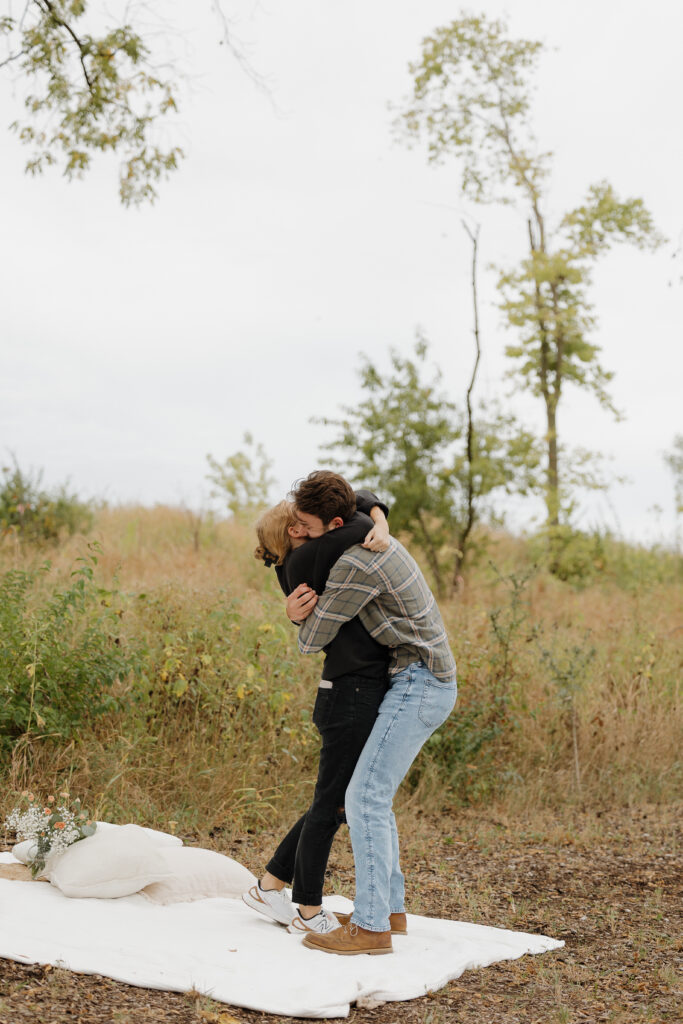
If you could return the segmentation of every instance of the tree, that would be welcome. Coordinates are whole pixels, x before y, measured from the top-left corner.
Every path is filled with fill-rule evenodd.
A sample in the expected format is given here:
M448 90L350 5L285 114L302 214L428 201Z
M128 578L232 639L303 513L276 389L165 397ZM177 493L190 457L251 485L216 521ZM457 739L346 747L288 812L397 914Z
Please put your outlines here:
M453 587L469 546L471 526L491 512L495 498L502 493L524 492L533 488L540 453L530 433L520 429L514 419L494 408L479 407L471 432L466 417L439 389L440 374L428 382L423 379L428 350L426 341L419 336L413 358L404 358L392 350L390 371L385 376L365 357L360 372L363 400L356 406L342 408L343 418L318 421L339 429L337 437L323 448L328 451L345 450L345 455L334 461L354 478L371 480L373 487L393 502L391 516L392 532L406 532L424 553L440 595L444 593L449 578Z
M0 68L14 67L32 89L25 100L25 119L12 125L20 140L34 150L25 168L34 175L59 162L67 179L81 177L89 167L94 153L111 151L122 155L119 181L120 197L125 206L156 198L154 183L177 167L183 153L179 146L165 146L155 140L161 119L176 108L175 84L159 76L153 65L149 48L131 25L125 22L96 33L88 27L94 19L89 0L27 0L19 17L0 14L0 36L7 39L7 56L0 60Z
M220 464L211 454L206 455L211 471L206 478L215 486L211 496L225 500L229 510L236 519L250 516L267 504L270 489L275 479L270 475L273 463L267 456L262 445L255 442L251 434L247 432L243 438L246 450L236 452Z
M663 457L672 474L674 479L675 501L675 509L677 517L683 513L683 434L677 434L674 439L671 451L664 453Z
M599 365L600 347L589 339L596 323L587 296L593 264L613 243L628 242L642 249L653 249L663 242L641 198L620 200L610 184L604 181L590 188L584 202L563 216L553 229L546 212L546 186L552 154L539 152L530 125L530 79L542 49L541 42L509 39L505 22L478 17L462 17L423 40L421 58L409 66L414 79L412 96L396 123L401 135L410 143L425 137L430 161L437 163L452 155L460 161L462 193L472 202L513 204L525 211L528 254L519 267L499 273L500 305L506 324L517 332L518 342L507 346L506 353L513 362L512 376L543 401L546 421L545 492L548 526L558 528L562 511L562 477L558 432L558 408L565 386L570 383L593 393L604 407L615 411L606 388L612 376Z

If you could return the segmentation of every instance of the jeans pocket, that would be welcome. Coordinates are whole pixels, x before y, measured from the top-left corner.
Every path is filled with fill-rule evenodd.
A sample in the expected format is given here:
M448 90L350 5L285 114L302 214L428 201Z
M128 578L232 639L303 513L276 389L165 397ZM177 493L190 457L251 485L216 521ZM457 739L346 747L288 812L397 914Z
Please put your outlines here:
M423 691L418 714L420 720L427 728L435 729L444 723L449 716L455 704L457 693L457 687L455 683L447 684L440 684L431 680L426 680L423 685Z
M319 688L317 694L312 716L312 720L319 732L323 729L329 720L334 704L334 696L335 692L333 688Z

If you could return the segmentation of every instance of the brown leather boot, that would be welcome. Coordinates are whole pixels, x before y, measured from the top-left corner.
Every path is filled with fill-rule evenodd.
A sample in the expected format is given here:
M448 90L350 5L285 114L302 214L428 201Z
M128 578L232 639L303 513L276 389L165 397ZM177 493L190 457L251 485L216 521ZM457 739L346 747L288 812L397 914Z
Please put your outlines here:
M407 919L405 913L392 913L390 916L390 927L392 935L407 935ZM349 924L352 916L350 913L334 913L341 927Z
M325 934L310 932L303 940L303 944L309 948L329 953L344 955L369 954L374 955L393 953L390 931L374 932L363 929L351 923Z

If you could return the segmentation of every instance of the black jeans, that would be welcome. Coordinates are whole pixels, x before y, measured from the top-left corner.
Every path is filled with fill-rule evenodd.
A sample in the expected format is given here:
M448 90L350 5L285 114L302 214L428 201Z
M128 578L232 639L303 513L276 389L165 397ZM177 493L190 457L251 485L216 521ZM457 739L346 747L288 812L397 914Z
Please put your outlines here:
M350 674L335 678L331 687L319 687L312 719L321 734L322 741L318 774L312 804L281 842L265 869L283 882L293 883L293 900L304 905L321 904L325 872L333 839L339 827L345 820L343 810L346 790L354 771L357 761L375 722L379 708L388 687L388 678L375 679Z

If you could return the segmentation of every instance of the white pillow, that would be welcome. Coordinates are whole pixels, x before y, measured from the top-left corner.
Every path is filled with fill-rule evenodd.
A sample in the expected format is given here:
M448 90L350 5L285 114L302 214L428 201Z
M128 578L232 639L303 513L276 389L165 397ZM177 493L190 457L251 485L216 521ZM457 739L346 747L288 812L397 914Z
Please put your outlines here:
M218 897L239 898L248 888L256 883L256 877L246 868L233 859L215 851L192 847L160 849L160 857L168 873L168 878L146 886L140 893L153 902L160 904L166 904Z
M159 845L178 846L182 846L183 840L179 837L171 834L146 827L138 826L141 827L143 832ZM97 821L96 823L98 832L110 831L117 828L126 827L115 823Z
M36 844L34 839L28 839L14 845L12 849L12 853L15 859L19 861L24 865L28 865L29 861L36 849Z
M153 841L160 846L182 846L182 838L170 834L141 826L143 832ZM35 841L29 839L16 844L12 847L12 853L15 859L27 866L35 851ZM124 826L113 823L97 821L97 833L119 829Z
M98 830L94 835L74 843L48 867L48 875L51 882L67 896L77 898L117 898L135 893L150 883L166 879L168 872L162 860L163 847L149 837L140 826L130 824L113 829Z

